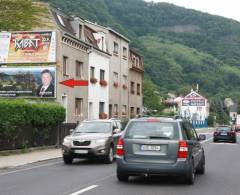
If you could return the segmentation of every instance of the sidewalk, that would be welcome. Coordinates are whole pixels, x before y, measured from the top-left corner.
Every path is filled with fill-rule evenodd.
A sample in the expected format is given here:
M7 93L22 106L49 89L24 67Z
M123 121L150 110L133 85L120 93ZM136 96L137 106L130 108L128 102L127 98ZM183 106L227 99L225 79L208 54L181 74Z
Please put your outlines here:
M8 156L0 156L0 169L9 168L10 168L23 165L40 161L48 160L61 157L62 156L61 149L44 149L46 150L41 150L33 151L28 153L22 154L15 154Z

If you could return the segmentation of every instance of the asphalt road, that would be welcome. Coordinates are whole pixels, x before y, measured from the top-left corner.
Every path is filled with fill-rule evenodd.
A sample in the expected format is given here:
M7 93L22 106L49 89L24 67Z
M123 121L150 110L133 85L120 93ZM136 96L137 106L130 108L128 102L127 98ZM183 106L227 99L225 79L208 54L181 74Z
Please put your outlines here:
M88 195L170 195L240 195L240 137L238 137L238 144L224 143L214 143L210 140L203 143L206 155L206 174L197 176L194 186L190 186L183 184L179 178L163 177L152 177L148 178L140 177L132 177L128 183L121 183L117 181L115 174L116 164L108 165L93 161L89 161L83 160L77 161L72 165L66 165L59 159L37 163L15 169L4 170L0 171L0 195L77 195L81 194ZM208 135L208 140L211 135Z

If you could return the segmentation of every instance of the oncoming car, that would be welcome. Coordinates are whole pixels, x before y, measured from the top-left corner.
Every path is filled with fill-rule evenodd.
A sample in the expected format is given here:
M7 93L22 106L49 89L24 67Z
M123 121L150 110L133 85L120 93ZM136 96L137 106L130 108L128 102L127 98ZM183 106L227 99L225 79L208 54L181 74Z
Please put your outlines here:
M102 159L107 163L112 163L114 159L115 150L114 150L116 143L121 131L119 128L118 122L114 120L91 120L89 121L85 121L81 123L72 131L71 135L65 137L62 145L63 157L64 162L67 164L71 164L74 158L98 158Z
M183 177L188 184L194 184L195 173L204 174L205 170L205 159L204 150L201 145L200 141L205 139L205 136L198 136L196 132L192 127L190 123L181 119L163 118L142 118L131 120L127 126L122 136L119 138L117 148L117 177L119 181L128 181L129 176L150 175L170 175L174 176L178 175Z

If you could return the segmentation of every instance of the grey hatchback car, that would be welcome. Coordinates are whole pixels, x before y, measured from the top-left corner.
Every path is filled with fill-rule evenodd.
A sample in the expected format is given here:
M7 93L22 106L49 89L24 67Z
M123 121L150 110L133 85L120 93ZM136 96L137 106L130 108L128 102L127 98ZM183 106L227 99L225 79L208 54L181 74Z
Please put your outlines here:
M189 122L181 119L163 118L142 118L138 119L134 119L130 121L121 137L119 138L117 146L117 177L119 181L128 181L129 176L150 175L164 175L183 176L187 184L194 184L195 173L204 174L205 170L205 159L204 150L200 142L202 140L206 139L205 135L198 136L195 130Z

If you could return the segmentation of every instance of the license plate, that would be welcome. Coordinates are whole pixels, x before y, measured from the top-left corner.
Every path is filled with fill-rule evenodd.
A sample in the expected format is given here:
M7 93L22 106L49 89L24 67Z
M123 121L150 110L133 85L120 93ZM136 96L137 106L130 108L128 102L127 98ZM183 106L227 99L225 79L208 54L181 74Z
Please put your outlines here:
M74 153L79 154L87 154L88 152L88 150L74 150Z
M141 150L144 151L160 151L161 147L156 145L141 145Z
M221 135L225 135L224 136L228 134L226 133L221 133Z

